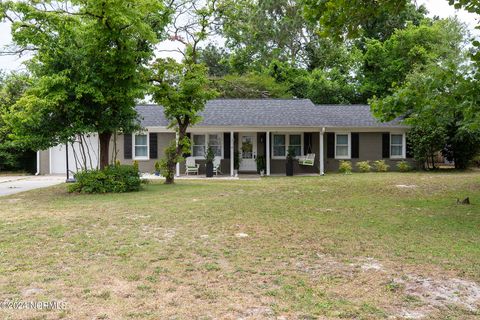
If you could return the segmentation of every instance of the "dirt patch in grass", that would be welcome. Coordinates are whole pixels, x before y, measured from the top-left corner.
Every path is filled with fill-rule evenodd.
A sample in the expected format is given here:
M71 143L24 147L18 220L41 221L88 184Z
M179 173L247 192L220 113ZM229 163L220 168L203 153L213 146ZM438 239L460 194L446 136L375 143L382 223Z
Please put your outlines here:
M465 318L470 314L473 319L478 313L480 306L480 284L475 282L451 277L436 270L434 277L425 277L410 271L411 267L404 266L388 262L381 262L375 259L358 257L354 259L345 260L326 254L316 254L317 259L309 262L297 262L296 266L299 271L307 273L313 280L327 279L336 284L335 294L351 301L363 301L367 296L378 304L385 306L385 314L394 319L436 319L452 307L466 310Z

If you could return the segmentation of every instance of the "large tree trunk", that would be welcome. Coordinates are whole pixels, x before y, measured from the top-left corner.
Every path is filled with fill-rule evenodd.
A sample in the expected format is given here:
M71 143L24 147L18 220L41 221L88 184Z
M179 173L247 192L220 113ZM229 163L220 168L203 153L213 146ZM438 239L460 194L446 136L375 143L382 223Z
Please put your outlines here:
M186 133L188 126L189 125L181 124L183 125L179 125L178 136L178 143L177 143L175 155L175 159L167 159L167 164L169 173L166 178L165 184L173 184L174 182L176 167L176 162L175 160L182 156L184 148L184 138L186 137Z
M102 170L109 165L109 146L112 133L110 132L99 133L100 153L100 169L103 169Z

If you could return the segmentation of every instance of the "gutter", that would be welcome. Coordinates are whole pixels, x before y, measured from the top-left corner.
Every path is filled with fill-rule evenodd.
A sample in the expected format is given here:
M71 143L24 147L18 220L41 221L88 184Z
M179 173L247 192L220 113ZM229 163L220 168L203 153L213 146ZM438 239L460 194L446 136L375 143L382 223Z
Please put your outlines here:
M37 163L37 170L35 174L35 176L36 176L40 175L40 151L37 151L36 161Z

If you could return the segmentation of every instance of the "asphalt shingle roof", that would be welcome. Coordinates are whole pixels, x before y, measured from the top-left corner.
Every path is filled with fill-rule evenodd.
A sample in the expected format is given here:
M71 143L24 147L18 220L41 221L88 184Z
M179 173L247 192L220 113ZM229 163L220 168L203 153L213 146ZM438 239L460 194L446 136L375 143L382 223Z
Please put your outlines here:
M228 127L232 126L241 127L293 127L297 126L306 127L403 127L399 120L386 123L380 123L372 116L369 105L314 105L309 99L216 99L208 102L203 112L201 112L202 120L196 127ZM153 105L141 105L136 107L143 127L149 127L153 126L164 127L168 125L161 106Z

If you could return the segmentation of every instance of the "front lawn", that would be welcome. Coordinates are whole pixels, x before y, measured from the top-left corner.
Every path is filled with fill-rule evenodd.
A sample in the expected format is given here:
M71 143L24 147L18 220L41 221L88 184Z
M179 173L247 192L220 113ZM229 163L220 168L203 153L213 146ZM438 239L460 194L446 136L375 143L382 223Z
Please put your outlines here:
M417 317L436 319L475 319L479 317L480 283L480 172L464 173L404 173L333 175L322 177L267 178L260 180L179 181L173 187L153 182L137 193L106 195L67 195L65 185L0 198L0 301L64 301L66 310L0 310L2 319L349 319L398 319ZM456 198L468 197L473 205L456 205Z

